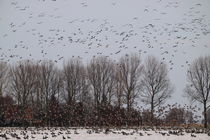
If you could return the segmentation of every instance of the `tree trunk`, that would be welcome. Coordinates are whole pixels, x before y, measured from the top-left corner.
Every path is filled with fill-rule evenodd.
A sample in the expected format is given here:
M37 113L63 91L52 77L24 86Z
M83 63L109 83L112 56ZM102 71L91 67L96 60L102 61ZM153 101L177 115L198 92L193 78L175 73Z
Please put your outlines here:
M207 113L206 100L204 103L204 128L207 128Z
M127 113L129 114L131 108L130 99L131 101L130 97L130 93L131 94L129 90L126 98L128 99L126 99L127 101Z
M128 99L127 101L127 111L129 114L130 110L130 105Z
M154 100L153 102L154 97L152 97L151 106L151 119L150 117L151 121L151 125L153 125L154 113L153 115L154 111Z
M130 103L130 99L129 95L131 94L128 94L127 97L127 113L126 120L127 118L126 127L130 125L129 123L130 121L129 122L130 116L130 110L131 108Z

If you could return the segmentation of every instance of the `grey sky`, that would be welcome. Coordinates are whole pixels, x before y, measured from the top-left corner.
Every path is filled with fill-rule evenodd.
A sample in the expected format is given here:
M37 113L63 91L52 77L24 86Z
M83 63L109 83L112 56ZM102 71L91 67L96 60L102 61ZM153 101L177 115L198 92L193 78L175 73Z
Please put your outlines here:
M104 55L116 59L127 53L133 52L140 53L143 59L148 55L153 55L167 63L170 69L170 78L176 89L170 102L177 102L183 104L187 102L182 96L184 87L186 83L186 73L188 65L194 59L200 56L206 55L210 55L210 0L58 0L54 1L50 0L0 0L0 59L4 61L15 62L24 59L50 59L57 62L59 66L63 61L73 57L81 57L85 63L93 56Z

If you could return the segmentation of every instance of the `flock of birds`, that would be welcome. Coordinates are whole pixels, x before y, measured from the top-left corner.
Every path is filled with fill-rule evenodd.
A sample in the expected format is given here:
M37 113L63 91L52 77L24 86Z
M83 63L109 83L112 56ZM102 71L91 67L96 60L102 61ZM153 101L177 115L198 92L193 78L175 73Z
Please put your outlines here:
M129 22L118 25L113 24L111 19L83 18L85 19L80 18L69 20L64 16L55 13L61 9L57 8L54 8L52 13L44 12L33 12L30 5L24 5L20 2L16 0L12 0L11 6L16 11L20 13L26 14L26 20L18 24L12 21L8 24L9 32L0 33L0 41L11 40L10 35L20 36L24 33L24 36L19 38L22 40L13 41L14 45L5 47L0 44L0 60L8 62L12 61L16 61L24 59L39 60L40 62L44 59L51 59L52 53L53 55L52 60L56 63L58 63L69 57L77 57L82 59L86 56L96 57L101 55L112 58L116 58L116 56L121 56L130 52L134 52L142 55L149 54L152 52L161 56L162 61L168 63L171 70L174 68L174 61L179 56L178 54L186 55L187 51L194 48L199 48L203 49L199 41L204 37L210 35L210 20L207 20L206 15L201 13L202 5L201 3L196 3L191 7L181 16L181 20L174 23L165 22L165 16L169 16L167 12L163 11L163 9L168 9L179 8L180 1L170 1L164 5L162 9L156 9L150 5L146 5L142 10L145 15L152 13L157 16L149 22L141 23L142 18L138 17L132 17ZM80 2L81 8L88 8L88 1ZM184 60L183 64L177 64L182 67L190 65L189 60ZM118 3L114 2L109 5L112 6L117 7ZM203 44L203 48L209 48L208 44ZM162 0L158 0L156 4L162 4ZM38 0L44 4L45 0ZM0 18L0 24L4 21ZM50 24L51 20L53 24L52 27ZM28 39L35 43L28 42ZM55 25L59 23L59 27ZM52 0L54 3L56 0Z
M157 110L155 112L156 115L160 117L158 118L163 118L165 119L167 115L171 110L176 109L183 109L184 111L188 111L192 113L192 116L195 122L199 122L199 119L200 121L202 117L200 117L202 116L198 113L201 112L202 109L197 105L190 105L190 106L186 104L183 105L176 103L172 104L168 104L164 106L161 106L157 107ZM136 107L143 112L146 111L144 106L139 106L141 107ZM187 118L186 121L188 121Z
M154 129L154 128L147 127L143 127L141 128L128 129L120 128L115 129L103 128L88 128L84 129L70 128L28 128L20 129L12 128L8 128L5 130L0 130L0 138L2 138L6 140L11 139L38 139L36 138L43 139L69 139L73 139L77 136L82 135L99 134L106 135L110 134L117 135L122 135L139 137L144 136L158 135L165 136L172 136L170 135L179 136L183 136L189 133L191 137L196 137L201 134L206 134L210 137L210 132L207 131L203 129L188 129L180 128L170 129L162 127Z

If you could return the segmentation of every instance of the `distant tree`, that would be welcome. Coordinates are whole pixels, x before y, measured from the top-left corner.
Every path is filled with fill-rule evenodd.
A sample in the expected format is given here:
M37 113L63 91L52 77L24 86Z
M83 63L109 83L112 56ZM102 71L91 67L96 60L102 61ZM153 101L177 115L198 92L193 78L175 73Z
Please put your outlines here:
M119 72L120 76L120 80L122 80L123 84L123 91L125 99L125 101L127 106L127 110L129 113L132 107L135 102L135 101L138 96L140 89L141 84L140 83L140 79L142 72L143 67L141 63L141 60L139 56L135 54L130 54L132 55L127 55L121 58L119 62L120 67Z
M48 61L44 61L39 65L38 70L38 82L40 83L38 88L40 88L41 92L41 102L44 106L45 107L45 111L47 111L49 107L49 102L51 98L57 96L58 85L59 79L57 71L57 69L54 64L53 62Z
M118 63L115 68L116 68L114 78L115 76L115 92L114 90L115 94L115 99L116 97L115 105L119 108L121 108L125 101L123 100L125 100L124 95L124 87L121 75L119 71L120 71L120 68Z
M34 99L32 100L36 106L32 107L35 112L35 116L37 116L36 114L42 113L43 114L39 116L39 119L43 119L48 123L46 124L51 125L50 112L49 113L50 107L50 102L52 97L56 98L56 100L59 100L59 97L62 91L62 85L63 87L62 81L63 83L60 70L56 67L52 61L44 60L38 65L37 73L38 74L34 75L34 79L36 79L35 90ZM44 118L45 115L45 120Z
M21 61L16 65L11 67L10 70L10 79L11 77L10 83L12 91L11 92L13 93L14 97L16 100L18 105L25 106L30 105L34 102L29 102L30 97L34 97L34 91L37 80L35 77L36 73L37 75L38 65L33 62L29 61Z
M105 105L110 104L113 96L114 80L114 64L112 60L102 56L103 57L93 58L91 61L88 65L87 68L87 73L89 82L93 92L94 98L94 103L97 109L101 104Z
M89 100L90 100L89 91L88 92L89 88L86 72L86 70L84 64L82 63L80 59L71 59L66 63L64 63L63 68L63 75L64 93L64 99L67 104L66 108L65 109L68 114L67 117L68 124L72 124L71 125L75 124L74 119L74 118L76 114L75 112L77 103L78 102L82 101L86 106L88 109L90 104L88 104Z
M141 99L143 103L148 104L150 105L151 117L151 124L152 122L154 117L154 113L155 107L159 106L165 102L171 95L173 91L170 81L168 77L168 71L166 65L158 60L154 57L153 56L149 56L146 60L143 71L142 87L141 92Z
M204 123L204 127L207 128L207 110L210 106L208 106L210 101L210 62L210 56L205 56L207 57L200 57L193 62L190 67L188 71L187 76L188 82L186 86L185 91L188 96L192 101L196 101L203 104L203 109Z
M114 76L114 64L112 60L104 56L100 56L100 57L93 58L87 66L87 74L90 87L90 92L93 96L93 103L94 109L92 113L94 114L95 124L95 125L99 125L102 123L100 123L103 119L102 113L100 112L101 108L103 108L111 104L114 93L114 83L115 85Z
M8 72L9 72L7 63L5 62L0 62L0 97L2 97L4 92L6 89L8 85Z
M52 95L59 101L57 102L62 102L62 100L61 96L64 92L64 83L62 70L61 70L56 67L55 70L55 76L53 81L52 82Z
M86 71L84 66L80 59L71 59L66 63L64 64L63 69L64 85L65 93L64 97L68 105L75 103L77 99L80 100L85 100L84 97L87 96L88 92L88 86L86 78Z
M1 123L1 119L3 114L4 108L5 97L2 96L4 95L6 88L7 90L8 82L8 67L6 63L4 62L0 62L0 125Z

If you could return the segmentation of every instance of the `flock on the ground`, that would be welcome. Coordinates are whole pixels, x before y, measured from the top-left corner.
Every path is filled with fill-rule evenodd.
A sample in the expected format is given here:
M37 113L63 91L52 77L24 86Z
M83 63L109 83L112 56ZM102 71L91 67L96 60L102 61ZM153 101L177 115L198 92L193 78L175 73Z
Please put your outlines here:
M168 128L160 127L154 128L150 127L132 128L112 128L114 129L106 128L101 128L97 127L95 128L19 128L21 129L13 128L9 128L5 130L4 129L0 130L0 138L7 139L5 140L12 139L63 139L74 139L78 136L83 136L94 135L97 137L101 136L105 137L110 135L117 136L121 135L126 136L130 136L135 138L148 137L154 135L157 137L162 136L160 137L165 137L176 136L177 138L188 135L190 136L187 138L199 138L201 134L202 135L205 135L210 136L210 132L203 129L197 128L192 129L186 128Z
M177 66L175 63L175 59L179 58L180 54L184 56L191 50L195 48L203 49L209 51L209 46L204 42L200 43L204 38L208 38L210 34L210 20L208 20L208 15L202 13L203 3L194 3L191 7L186 9L186 12L180 15L180 19L173 23L169 22L167 18L171 15L167 13L168 9L179 9L181 2L180 0L165 2L159 0L154 2L162 8L156 8L152 5L145 5L141 12L149 18L150 14L157 15L148 22L142 22L141 15L132 17L128 22L117 25L109 18L100 19L94 18L73 18L58 13L62 11L61 7L56 6L49 11L41 11L39 12L33 11L33 5L27 4L17 0L11 0L10 8L23 17L21 21L16 21L15 17L5 25L4 17L0 17L0 22L6 29L0 33L0 49L0 60L10 65L13 61L21 61L16 65L11 67L10 76L13 81L9 85L13 91L4 90L5 93L12 96L2 96L2 91L0 94L1 105L0 112L0 124L4 126L16 125L14 126L31 125L46 126L50 125L57 126L63 126L64 121L68 125L78 126L83 124L92 126L96 125L129 125L133 125L139 123L138 125L149 124L148 120L144 119L147 117L151 118L150 111L140 108L132 110L129 117L125 115L128 111L121 104L126 104L125 101L118 106L109 103L108 96L106 97L105 104L98 105L96 110L81 97L77 96L78 100L72 103L73 97L69 96L69 102L66 96L60 97L61 91L55 85L59 87L59 77L54 77L51 81L58 81L52 84L50 88L43 86L48 79L34 83L33 79L40 77L29 71L36 67L24 67L27 69L23 69L21 63L36 63L40 69L45 68L40 66L46 62L46 59L51 59L49 63L62 63L66 57L66 53L69 52L72 59L80 59L85 62L85 56L91 56L92 60L102 57L109 59L126 54L126 58L130 55L130 51L135 52L140 55L146 55L154 52L160 55L161 64L167 63L170 71ZM169 105L168 106L157 109L153 124L167 123L166 119L168 114L168 121L175 125L186 123L190 120L191 124L197 122L190 117L201 120L201 118L197 113L197 108L186 106L184 107ZM84 89L80 87L76 87L75 91L85 91L87 74L80 79L85 83L79 83ZM183 59L182 63L178 64L179 69L181 67L191 66L191 60ZM32 75L26 75L19 79L24 85L19 85L16 80L22 70L24 76L25 70ZM82 9L88 8L92 4L88 1L78 3ZM44 5L50 2L55 3L59 0L37 0ZM41 92L48 94L43 89L49 90L52 96L46 95L46 99L38 94ZM18 134L9 133L0 135L5 138L9 135L19 138ZM120 7L118 2L111 2L109 7ZM53 68L53 74L58 70L51 65L46 70ZM163 135L178 134L182 134L173 131ZM28 96L20 95L18 91L24 91ZM72 94L74 91L68 91L67 86L61 90L65 90ZM178 112L182 112L183 116L176 116ZM22 134L27 139L28 137L23 130ZM5 80L0 80L1 85L4 85ZM110 93L111 85L106 90ZM120 67L117 60L113 62ZM93 90L99 92L98 86ZM71 118L75 114L80 117ZM29 104L24 103L30 98ZM69 72L76 73L78 69ZM7 42L12 46L5 46ZM165 116L158 116L160 112ZM111 120L107 114L112 115ZM127 132L119 132L121 133L127 135ZM90 100L91 97L85 97L86 99ZM75 80L76 82L77 77L72 76ZM174 112L167 110L172 108ZM104 115L98 116L99 112ZM48 139L47 135L42 138ZM31 45L29 40L33 40ZM38 89L36 84L40 84ZM121 92L119 83L119 93ZM95 132L90 130L89 133ZM109 80L108 84L112 84ZM194 133L190 136L194 137ZM2 90L5 87L1 86ZM29 88L24 87L29 85ZM89 105L87 110L86 105ZM198 108L199 112L202 109ZM80 114L77 110L81 111Z

